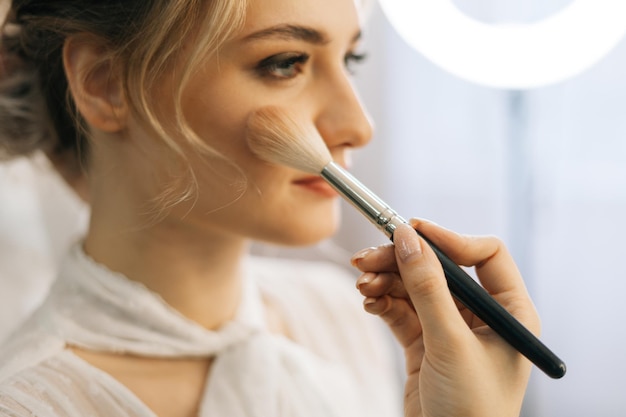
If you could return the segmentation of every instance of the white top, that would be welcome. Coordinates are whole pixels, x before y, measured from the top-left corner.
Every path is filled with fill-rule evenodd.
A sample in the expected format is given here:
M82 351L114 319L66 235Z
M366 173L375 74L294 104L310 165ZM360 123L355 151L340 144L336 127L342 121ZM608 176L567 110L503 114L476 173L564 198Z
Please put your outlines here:
M200 408L199 416L257 417L384 416L401 416L401 390L392 351L377 319L362 311L360 297L354 287L354 281L346 271L328 264L250 257L241 306L235 319L217 331L208 331L180 314L147 288L95 263L76 245L66 260L47 300L0 351L0 416L81 417L155 417L154 413L127 388L109 375L84 361L65 347L71 345L97 351L128 353L150 357L206 357L215 356ZM268 332L264 321L262 298L267 298L281 311L293 340Z

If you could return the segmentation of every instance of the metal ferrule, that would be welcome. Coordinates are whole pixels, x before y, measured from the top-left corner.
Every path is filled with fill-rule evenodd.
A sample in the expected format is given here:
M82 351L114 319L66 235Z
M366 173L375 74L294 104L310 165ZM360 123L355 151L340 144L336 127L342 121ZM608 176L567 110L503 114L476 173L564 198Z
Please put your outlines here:
M386 234L388 238L392 239L395 230L399 225L407 222L378 197L348 172L339 165L331 161L319 174L350 203L360 211L378 228Z

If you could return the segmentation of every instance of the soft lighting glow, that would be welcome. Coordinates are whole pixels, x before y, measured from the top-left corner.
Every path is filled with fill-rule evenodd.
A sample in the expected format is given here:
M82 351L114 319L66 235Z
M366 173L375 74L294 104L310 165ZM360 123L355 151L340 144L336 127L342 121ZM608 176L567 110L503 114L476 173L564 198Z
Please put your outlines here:
M626 0L576 0L555 14L538 22L526 24L504 24L492 25L480 22L467 16L454 6L450 0L380 0L381 6L389 20L404 40L430 60L445 70L462 78L481 84L494 87L524 89L546 85L561 81L585 71L609 53L626 34Z

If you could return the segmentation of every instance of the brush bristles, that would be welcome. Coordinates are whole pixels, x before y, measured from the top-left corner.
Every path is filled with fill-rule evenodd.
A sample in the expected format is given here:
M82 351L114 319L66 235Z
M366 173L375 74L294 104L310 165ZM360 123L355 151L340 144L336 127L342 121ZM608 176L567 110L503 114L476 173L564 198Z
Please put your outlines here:
M333 160L325 143L319 133L312 124L299 125L285 112L277 108L267 107L254 113L248 121L248 132L247 139L250 149L259 157L264 160L275 164L288 166L298 170L314 174L319 174L327 164Z

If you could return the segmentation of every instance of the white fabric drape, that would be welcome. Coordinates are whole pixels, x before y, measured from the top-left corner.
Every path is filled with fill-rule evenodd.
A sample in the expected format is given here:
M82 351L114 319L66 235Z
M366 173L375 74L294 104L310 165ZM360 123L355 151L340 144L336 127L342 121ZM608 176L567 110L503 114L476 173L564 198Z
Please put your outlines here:
M309 273L301 273L304 266L271 273L271 261L251 262L245 282L241 306L235 319L216 331L209 331L187 319L142 285L112 272L90 260L77 245L72 251L46 301L18 334L12 337L0 360L0 416L28 415L77 417L89 416L151 416L155 415L123 386L105 373L94 368L64 348L69 345L96 351L133 354L146 357L171 358L214 357L199 416L259 417L274 416L301 417L399 415L392 357L385 357L384 349L371 348L372 337L380 347L385 345L384 336L369 325L364 312L358 317L345 302L353 298L345 292L346 277L338 268L305 266ZM306 321L321 321L328 312L336 325L348 325L344 338L332 339L320 332L312 335L323 348L295 343L282 336L270 333L265 325L259 275L272 277L266 284L274 289L266 294L290 312L289 316L310 334ZM310 290L310 285L324 285L324 291L334 291L336 295L308 296L308 301L290 297L304 281L303 293ZM295 305L316 306L319 310L305 310ZM353 361L344 361L342 356L353 356ZM282 296L277 281L286 290ZM284 274L290 269L292 276Z

